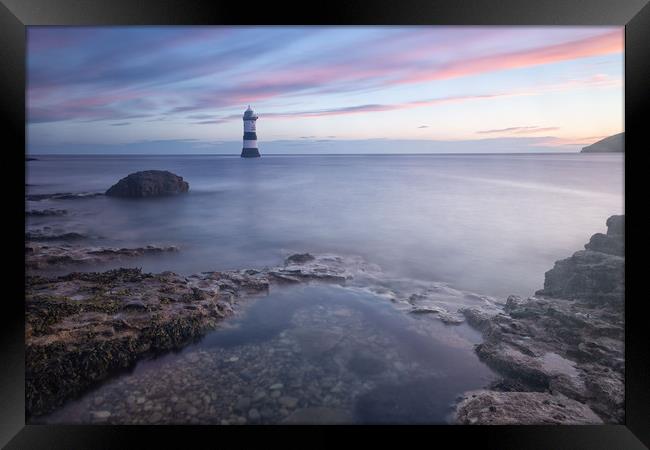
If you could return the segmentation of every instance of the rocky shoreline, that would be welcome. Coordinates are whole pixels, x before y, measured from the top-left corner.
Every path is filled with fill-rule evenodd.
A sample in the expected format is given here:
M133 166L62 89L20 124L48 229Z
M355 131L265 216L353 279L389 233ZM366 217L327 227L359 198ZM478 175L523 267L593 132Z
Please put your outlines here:
M470 325L482 332L485 341L476 347L476 352L481 359L505 378L489 390L473 391L465 394L456 406L456 422L463 424L570 424L624 423L624 216L612 216L607 220L608 234L595 234L585 248L569 258L559 261L546 273L544 288L526 300L516 296L509 296L503 312L496 313L470 307L461 310Z
M475 348L478 357L504 378L487 388L468 392L458 399L454 420L459 424L578 424L619 423L624 422L624 216L611 216L607 221L607 234L595 233L582 251L558 262L546 273L544 288L528 299L512 296L505 301L455 290L443 284L389 278L381 269L358 258L330 255L292 254L280 267L214 272L183 276L170 272L152 274L125 268L104 272L74 273L63 276L46 276L47 269L103 264L112 261L179 251L178 247L153 245L129 248L84 245L85 233L46 227L26 231L26 415L35 417L55 410L60 404L144 357L183 347L218 326L221 320L236 313L248 297L266 293L271 286L315 281L343 284L352 289L362 289L389 300L397 309L419 316L429 316L451 327L466 322L482 333L484 341ZM102 194L93 193L73 194L28 195L28 200L83 198ZM66 209L44 209L25 212L31 217L67 215ZM460 296L473 307L459 307L456 303ZM68 241L83 241L73 246Z
M120 269L99 273L77 273L56 277L28 276L26 280L26 411L28 416L47 413L92 385L120 369L128 367L144 356L179 348L203 335L237 310L241 299L268 291L270 285L314 281L342 283L349 277L339 260L330 258L316 258L309 255L292 255L280 266L268 269L202 273L186 277L169 272L154 274L143 273L138 269Z

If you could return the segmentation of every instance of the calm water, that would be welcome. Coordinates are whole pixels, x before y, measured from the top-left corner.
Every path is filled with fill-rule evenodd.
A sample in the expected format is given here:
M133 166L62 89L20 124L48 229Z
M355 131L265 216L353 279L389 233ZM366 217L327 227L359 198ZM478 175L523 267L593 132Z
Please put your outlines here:
M225 322L222 328L206 336L200 343L187 347L181 352L141 362L129 373L115 377L47 417L36 418L36 422L57 423L171 424L317 423L444 423L448 421L456 397L468 389L479 388L496 379L495 375L479 361L471 348L480 341L480 335L466 325L446 326L428 316L416 316L398 312L388 303L366 292L347 288L317 285L277 289L256 301L237 319Z
M604 231L606 217L623 212L623 155L535 155L304 156L268 156L252 160L223 156L44 156L28 164L27 173L30 194L61 192L102 192L130 172L149 169L170 170L190 182L189 195L140 201L105 198L28 202L28 208L60 208L70 210L67 217L28 220L30 229L49 225L90 234L95 245L122 245L171 244L182 248L177 254L132 262L148 271L171 270L182 273L275 265L291 252L331 253L360 255L392 275L448 283L453 287L493 296L528 295L542 286L544 273L558 260L581 248L594 232Z

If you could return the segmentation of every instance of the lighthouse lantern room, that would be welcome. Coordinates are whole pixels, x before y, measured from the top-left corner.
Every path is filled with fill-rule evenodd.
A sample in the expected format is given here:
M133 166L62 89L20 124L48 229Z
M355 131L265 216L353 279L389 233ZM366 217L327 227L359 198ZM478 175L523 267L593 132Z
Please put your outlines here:
M243 118L244 127L243 146L241 156L242 158L261 157L257 146L256 121L258 117L248 104L248 107L244 113Z

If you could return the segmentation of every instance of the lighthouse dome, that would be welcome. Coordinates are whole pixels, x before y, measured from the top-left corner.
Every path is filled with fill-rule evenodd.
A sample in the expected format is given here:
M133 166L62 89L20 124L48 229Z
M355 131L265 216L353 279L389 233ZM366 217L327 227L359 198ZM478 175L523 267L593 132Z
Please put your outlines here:
M244 118L249 118L256 117L256 115L253 109L252 109L249 104L248 107L244 113Z

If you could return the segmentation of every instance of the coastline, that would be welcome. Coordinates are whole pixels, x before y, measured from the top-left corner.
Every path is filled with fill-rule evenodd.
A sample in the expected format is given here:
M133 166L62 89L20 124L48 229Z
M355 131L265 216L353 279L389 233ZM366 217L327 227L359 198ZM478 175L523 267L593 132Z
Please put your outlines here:
M377 266L352 256L293 254L279 265L269 268L203 272L185 276L170 272L150 273L122 267L102 272L74 272L59 276L46 275L49 269L70 269L93 266L132 258L180 251L178 246L147 245L128 248L83 245L88 233L46 226L26 232L26 410L28 417L46 414L103 380L149 356L183 348L218 327L222 320L236 314L247 299L267 293L273 285L326 281L365 290L392 302L396 308L415 315L427 315L450 327L466 322L481 333L484 341L475 348L478 359L504 378L480 390L471 391L456 400L455 423L532 424L622 423L624 390L623 325L624 216L612 216L607 222L608 234L596 233L582 251L558 262L546 275L545 287L527 300L512 295L505 301L473 294L477 307L450 307L454 296L463 292L413 280L391 279ZM35 217L66 216L68 210L51 208L26 212ZM42 194L38 198L74 199L102 195L97 193L65 194ZM517 415L523 410L535 411L523 417Z
M384 276L358 260L351 261L332 255L293 254L277 267L219 272L204 272L186 277L170 272L150 274L137 269L117 269L104 272L73 273L55 277L27 276L26 315L26 410L28 417L46 414L106 378L148 356L182 348L219 326L221 321L237 313L247 300L266 293L275 285L311 282L345 284L352 279L395 302L408 304L410 314L431 314L449 327L464 321L482 333L483 341L474 348L478 358L504 378L482 389L467 392L457 399L453 421L462 424L571 424L620 423L624 420L623 298L622 273L624 262L622 243L623 216L615 216L607 222L612 233L594 235L585 250L557 263L546 275L545 288L526 300L511 295L505 304L462 308L457 313L419 302L427 296L414 291L387 291L376 282ZM608 272L613 283L605 288L593 282Z
M74 273L57 277L28 276L26 285L26 412L28 416L45 414L119 369L128 367L146 356L183 347L216 327L221 320L234 314L245 299L268 291L271 285L313 281L343 283L347 276L341 266L322 264L309 255L292 255L280 266L270 269L221 272L206 272L186 277L170 272L155 274L142 273L139 269L118 269L105 272Z
M467 392L456 407L456 421L462 424L576 424L624 423L625 366L624 361L624 216L612 216L607 220L608 232L595 234L583 250L566 259L557 261L552 269L546 272L544 288L526 300L510 295L502 313L489 314L479 309L462 309L469 324L481 332L485 341L476 347L476 352L483 361L503 376L503 380L486 390Z

